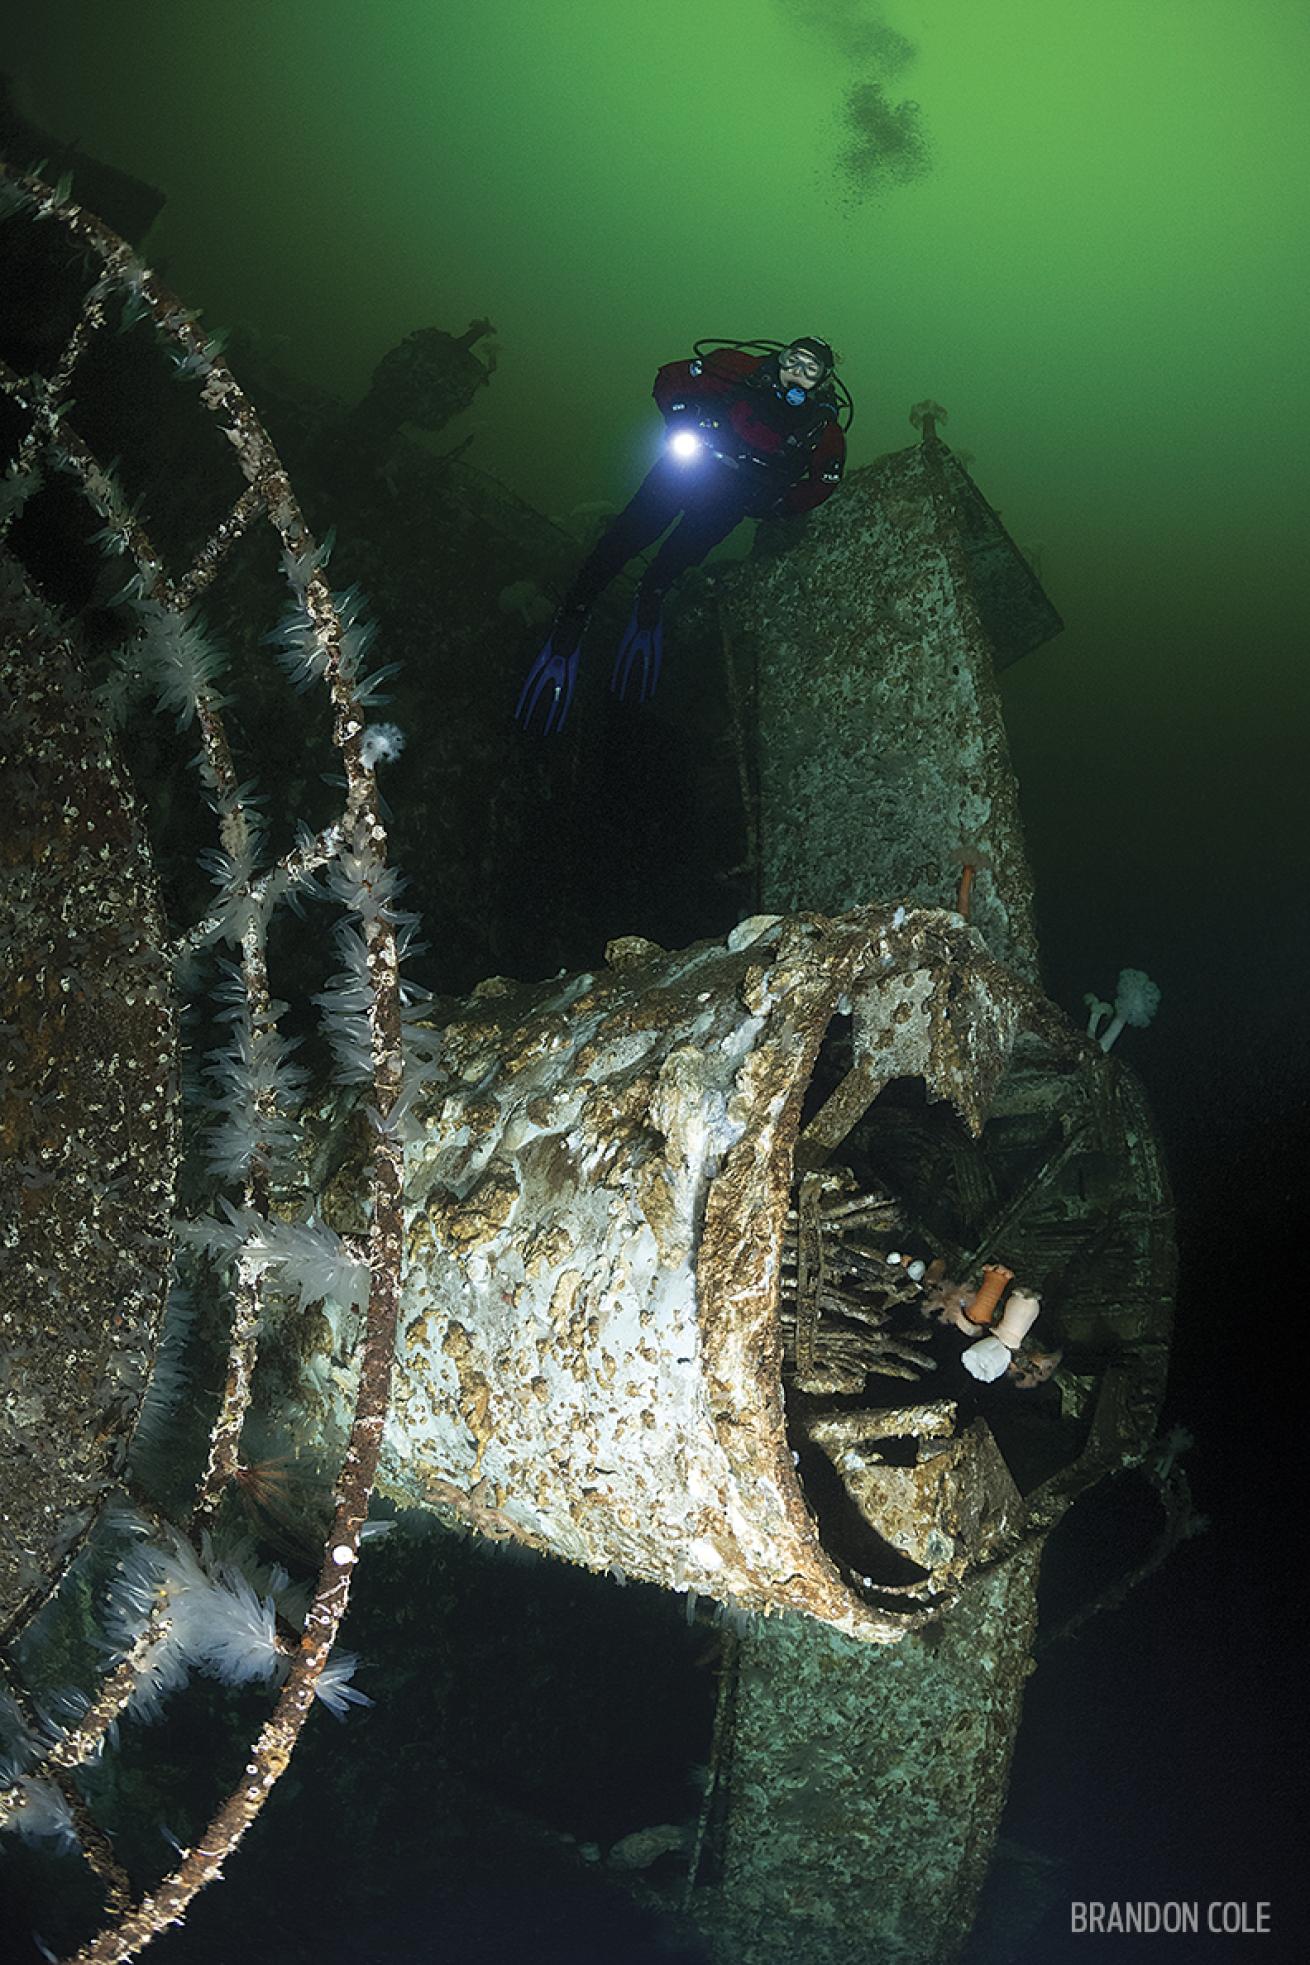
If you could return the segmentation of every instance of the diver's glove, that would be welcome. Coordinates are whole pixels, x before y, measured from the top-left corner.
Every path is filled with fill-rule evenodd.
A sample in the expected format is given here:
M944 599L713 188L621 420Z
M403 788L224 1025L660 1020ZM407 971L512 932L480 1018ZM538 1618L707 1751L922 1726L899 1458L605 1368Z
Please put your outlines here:
M515 710L515 718L528 730L539 704L545 700L543 736L562 730L571 704L579 665L581 641L587 614L574 611L557 616L548 639L536 657L526 677Z
M662 594L639 589L633 608L618 649L611 680L611 691L621 699L625 698L634 667L640 662L638 701L643 704L653 697L659 678L662 661Z

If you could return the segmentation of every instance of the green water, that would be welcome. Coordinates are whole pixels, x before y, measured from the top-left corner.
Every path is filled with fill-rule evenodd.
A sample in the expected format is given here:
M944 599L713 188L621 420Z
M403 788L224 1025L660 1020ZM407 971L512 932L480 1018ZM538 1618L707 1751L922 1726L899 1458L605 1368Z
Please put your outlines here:
M913 441L907 410L929 396L951 412L943 428L1022 547L1034 549L1067 633L1006 678L1006 707L1041 891L1054 989L1071 1005L1130 961L1160 975L1167 1001L1154 1043L1181 1073L1215 1018L1244 1029L1253 969L1273 1020L1294 1017L1306 926L1281 918L1296 889L1306 715L1306 613L1298 561L1306 504L1308 119L1310 16L1298 0L906 0L883 9L853 0L632 4L603 0L218 1L51 0L8 26L6 59L28 116L168 193L149 253L210 321L253 323L308 378L357 398L378 356L413 326L492 317L501 349L494 385L442 442L477 427L471 458L552 514L593 499L621 502L640 474L651 434L650 375L699 336L826 335L857 401L853 463Z
M1017 1781L1018 1800L1068 1862L1102 1838L1092 1887L1104 1897L1139 1843L1154 1863L1135 1895L1186 1894L1183 1846L1201 1850L1212 1895L1269 1895L1267 1846L1285 1820L1277 1686L1291 1656L1273 1451L1280 1437L1258 1375L1284 1373L1286 1353L1264 1327L1298 1261L1310 1055L1303 1004L1310 940L1305 904L1307 395L1310 10L1298 0L775 0L211 0L41 0L7 23L1 55L27 117L168 194L147 254L210 323L254 326L287 367L353 401L382 353L414 327L492 317L501 353L493 384L439 442L476 432L469 458L549 513L628 495L656 427L649 380L700 336L827 336L855 398L854 465L914 441L909 406L930 397L950 411L942 430L1040 571L1067 631L1005 674L1002 693L1038 886L1039 922L1052 992L1071 1012L1127 965L1147 968L1165 992L1157 1023L1122 1040L1159 1107L1184 1206L1184 1299L1171 1395L1219 1469L1200 1498L1218 1521L1203 1573L1183 1554L1138 1624L1105 1619L1092 1645L1035 1679L1029 1729L1050 1765ZM393 1955L427 1956L431 1929L399 1890ZM438 1874L396 1803L376 1833ZM245 1937L238 1870L214 1913Z

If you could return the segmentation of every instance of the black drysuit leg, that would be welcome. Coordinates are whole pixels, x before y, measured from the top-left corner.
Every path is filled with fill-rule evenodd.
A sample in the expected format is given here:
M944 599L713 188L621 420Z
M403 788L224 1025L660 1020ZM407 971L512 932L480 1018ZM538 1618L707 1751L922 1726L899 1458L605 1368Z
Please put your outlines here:
M627 506L616 516L582 566L563 603L562 614L585 613L633 556L652 544L681 513L680 521L664 542L643 579L643 588L650 596L662 596L683 572L700 562L747 514L746 489L735 471L710 459L687 464L666 455L655 464Z

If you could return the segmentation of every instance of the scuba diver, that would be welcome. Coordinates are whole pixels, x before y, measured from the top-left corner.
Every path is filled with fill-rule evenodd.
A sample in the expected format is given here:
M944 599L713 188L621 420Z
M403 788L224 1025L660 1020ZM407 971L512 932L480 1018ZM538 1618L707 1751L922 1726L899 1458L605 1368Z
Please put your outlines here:
M639 702L654 695L662 660L661 604L676 579L731 533L743 518L793 517L811 511L831 495L842 477L851 398L834 376L835 356L826 340L804 335L789 343L697 344L694 358L661 366L651 392L667 423L663 452L625 509L615 517L581 567L524 682L514 714L527 728L544 705L544 734L562 728L571 703L586 623L599 597L631 558L674 526L643 575L616 657L610 688L622 698L639 663Z

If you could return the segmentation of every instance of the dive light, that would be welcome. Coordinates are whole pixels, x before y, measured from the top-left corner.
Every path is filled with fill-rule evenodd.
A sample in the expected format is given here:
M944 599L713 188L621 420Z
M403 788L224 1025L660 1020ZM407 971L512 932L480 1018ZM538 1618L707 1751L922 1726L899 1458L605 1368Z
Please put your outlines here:
M691 430L685 428L675 432L670 439L668 447L672 455L684 461L689 461L699 454L702 448L702 439Z

